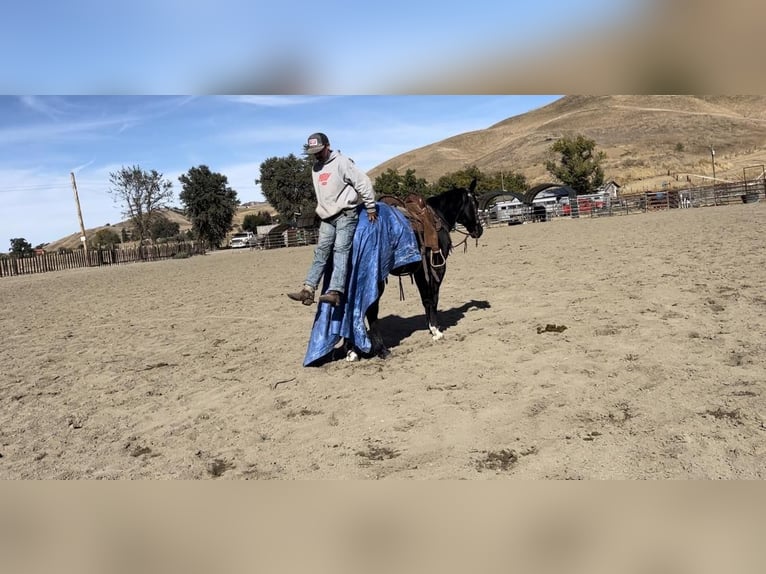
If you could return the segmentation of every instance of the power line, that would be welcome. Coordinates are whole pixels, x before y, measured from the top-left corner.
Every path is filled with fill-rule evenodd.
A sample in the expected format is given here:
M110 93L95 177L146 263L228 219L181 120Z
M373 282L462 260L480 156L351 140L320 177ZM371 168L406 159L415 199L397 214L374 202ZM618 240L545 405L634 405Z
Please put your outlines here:
M18 186L13 186L0 188L0 194L5 193L16 193L33 192L37 191L41 192L52 191L63 191L72 184L63 181L61 184L42 184ZM86 181L85 186L89 192L103 193L108 194L109 192L103 188L103 183L90 183Z
M3 188L0 188L0 193L24 192L27 191L51 191L66 188L67 184L62 182L62 185L48 184L29 185L23 186L15 186Z

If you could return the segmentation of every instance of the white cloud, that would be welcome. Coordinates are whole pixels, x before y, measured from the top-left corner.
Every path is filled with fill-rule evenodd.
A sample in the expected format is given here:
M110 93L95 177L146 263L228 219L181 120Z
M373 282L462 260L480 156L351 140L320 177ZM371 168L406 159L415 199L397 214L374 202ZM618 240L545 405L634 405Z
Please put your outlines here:
M244 104L268 107L281 107L303 105L317 102L328 98L328 96L292 96L270 95L241 95L227 97L232 101Z
M71 170L72 172L76 174L94 163L94 159L84 164L77 166Z

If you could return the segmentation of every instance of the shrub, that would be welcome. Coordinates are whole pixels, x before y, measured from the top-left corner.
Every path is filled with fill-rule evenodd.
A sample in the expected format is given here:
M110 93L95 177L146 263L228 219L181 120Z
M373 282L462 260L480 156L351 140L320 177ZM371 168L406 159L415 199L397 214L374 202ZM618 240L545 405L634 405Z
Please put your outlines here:
M106 246L110 247L120 243L121 239L119 235L111 228L103 228L95 233L91 241L94 246Z

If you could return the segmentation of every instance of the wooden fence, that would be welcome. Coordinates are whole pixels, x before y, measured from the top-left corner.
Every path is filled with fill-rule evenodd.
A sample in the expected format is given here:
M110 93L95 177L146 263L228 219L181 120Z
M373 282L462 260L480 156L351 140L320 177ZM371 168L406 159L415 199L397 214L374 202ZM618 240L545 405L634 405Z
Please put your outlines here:
M155 245L149 245L124 248L117 247L107 248L89 249L87 258L83 249L59 253L46 253L25 257L7 256L0 259L0 277L47 272L86 267L93 267L191 256L205 253L205 248L203 244L198 242L180 242Z

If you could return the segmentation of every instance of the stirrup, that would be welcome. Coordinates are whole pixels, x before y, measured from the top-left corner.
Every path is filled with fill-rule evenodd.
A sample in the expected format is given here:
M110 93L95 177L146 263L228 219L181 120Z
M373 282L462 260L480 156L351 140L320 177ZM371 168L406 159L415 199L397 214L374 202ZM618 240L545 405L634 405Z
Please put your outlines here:
M437 252L431 250L430 257L430 263L431 267L436 268L440 268L446 266L446 259L443 254L440 248L437 255L441 258L441 263L437 264L434 258Z

